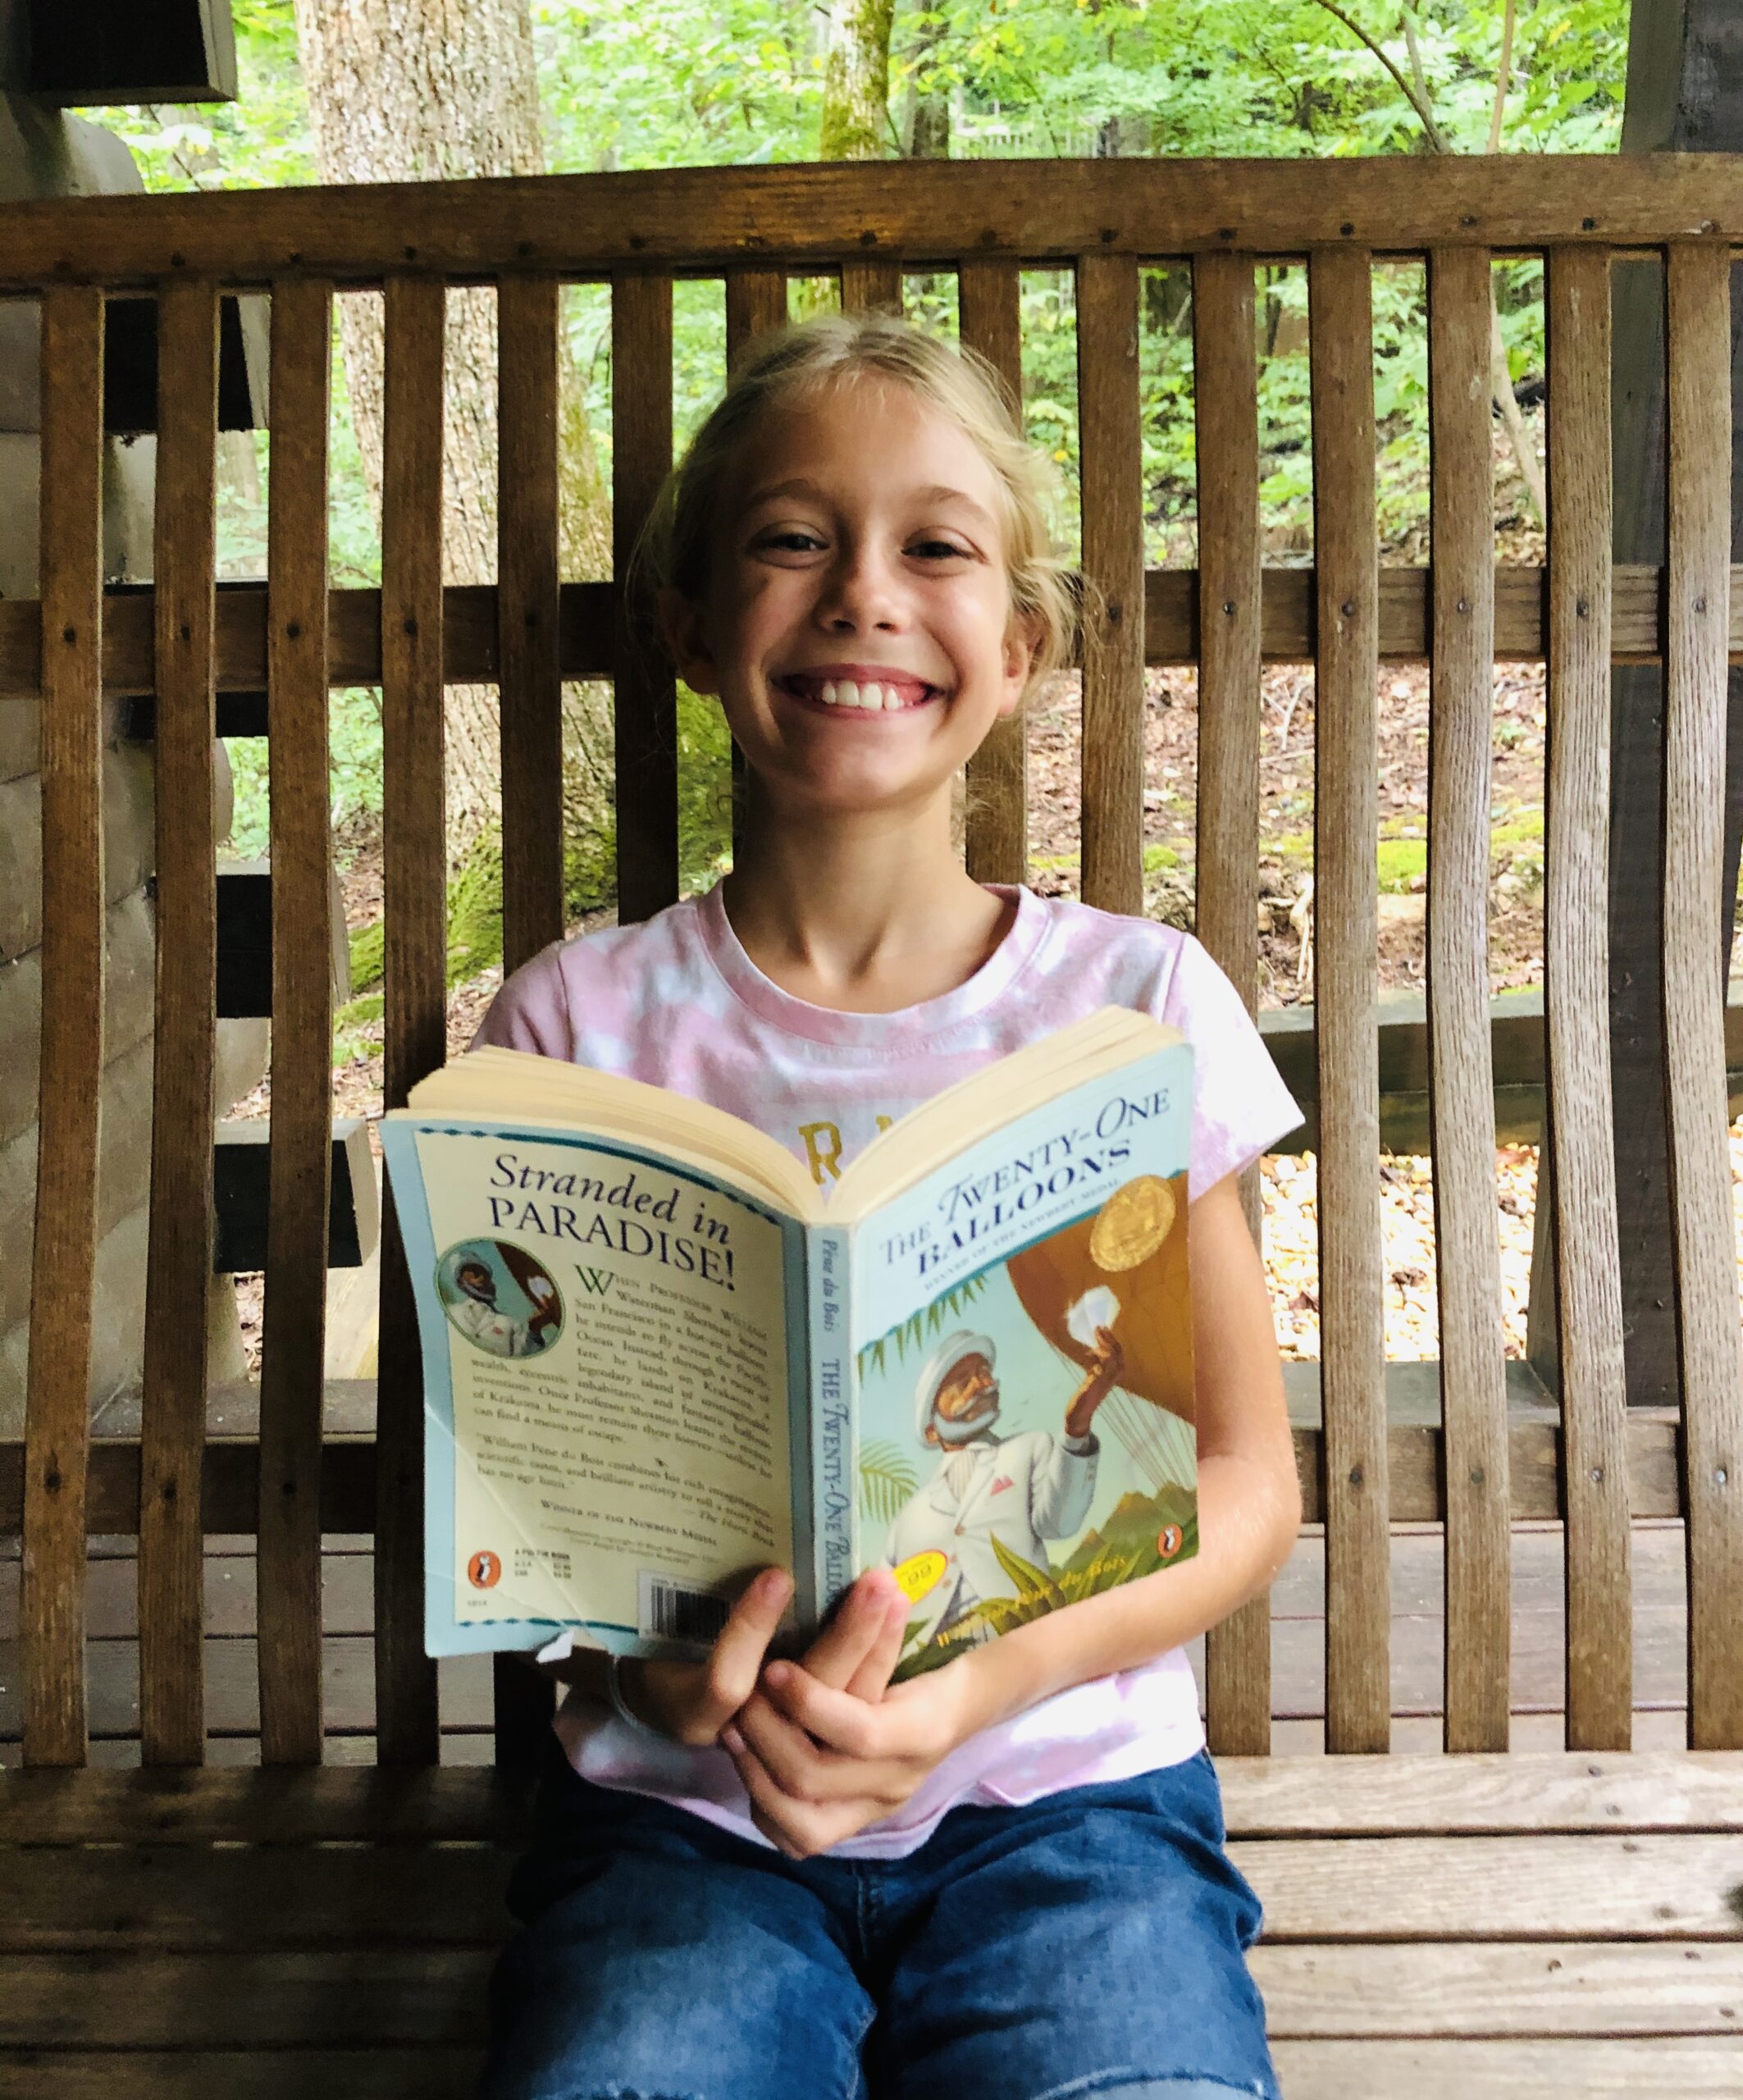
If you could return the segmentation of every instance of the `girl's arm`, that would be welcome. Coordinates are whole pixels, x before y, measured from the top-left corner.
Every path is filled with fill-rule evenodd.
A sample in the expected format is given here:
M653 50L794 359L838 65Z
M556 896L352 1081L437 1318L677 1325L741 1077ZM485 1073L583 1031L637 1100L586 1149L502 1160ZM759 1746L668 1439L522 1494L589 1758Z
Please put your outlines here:
M843 1696L790 1663L767 1665L758 1691L725 1734L766 1835L799 1855L824 1849L899 1806L947 1754L974 1735L1075 1684L1138 1666L1197 1637L1269 1586L1285 1562L1300 1523L1301 1501L1267 1286L1231 1173L1189 1205L1188 1220L1198 1411L1199 1550L1193 1559L1060 1609L974 1650L945 1669L892 1688L879 1704Z

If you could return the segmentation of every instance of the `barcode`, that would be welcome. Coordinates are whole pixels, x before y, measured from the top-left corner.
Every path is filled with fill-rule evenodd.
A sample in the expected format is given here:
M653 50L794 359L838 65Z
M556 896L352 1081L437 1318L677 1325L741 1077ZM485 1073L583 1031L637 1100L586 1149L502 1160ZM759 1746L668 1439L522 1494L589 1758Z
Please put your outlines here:
M688 1588L662 1577L645 1573L640 1575L640 1632L644 1636L701 1645L710 1645L723 1629L731 1609L728 1600L711 1592Z

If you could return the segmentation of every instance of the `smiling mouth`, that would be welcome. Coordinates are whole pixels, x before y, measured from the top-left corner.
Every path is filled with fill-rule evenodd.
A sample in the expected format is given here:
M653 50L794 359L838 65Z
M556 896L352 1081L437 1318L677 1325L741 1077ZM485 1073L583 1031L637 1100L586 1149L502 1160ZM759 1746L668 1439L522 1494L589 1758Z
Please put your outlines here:
M919 689L875 681L823 680L780 678L772 682L784 693L816 710L845 717L913 712L939 696L939 689L928 685Z

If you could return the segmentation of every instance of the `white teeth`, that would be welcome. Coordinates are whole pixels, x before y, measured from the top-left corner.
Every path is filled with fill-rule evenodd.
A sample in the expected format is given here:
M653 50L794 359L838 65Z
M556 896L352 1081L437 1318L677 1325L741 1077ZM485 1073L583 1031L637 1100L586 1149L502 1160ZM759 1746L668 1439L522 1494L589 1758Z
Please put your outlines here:
M871 711L899 711L908 704L899 687L877 681L858 682L851 679L824 679L816 691L816 697L825 705L847 707Z

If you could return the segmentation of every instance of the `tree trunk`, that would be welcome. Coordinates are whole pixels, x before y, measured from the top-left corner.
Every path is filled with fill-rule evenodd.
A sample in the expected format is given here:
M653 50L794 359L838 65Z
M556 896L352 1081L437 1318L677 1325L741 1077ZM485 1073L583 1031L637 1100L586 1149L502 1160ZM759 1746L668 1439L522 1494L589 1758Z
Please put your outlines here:
M527 0L294 0L301 62L321 179L335 184L542 173L544 165ZM489 290L450 292L445 340L444 563L448 582L494 581L496 562L496 299ZM449 687L445 709L449 849L457 863L500 824L497 696L493 687ZM564 355L560 533L564 574L586 579L609 574L610 516L582 403ZM339 301L348 393L371 499L380 508L383 381L381 299L352 296ZM570 689L565 698L566 745L581 765L569 795L571 819L598 824L611 734L603 688Z
M888 99L889 52L895 0L834 0L831 8L819 156L825 161L885 158L891 146Z
M951 156L951 94L948 84L940 79L923 88L919 78L933 66L943 44L947 25L941 12L933 16L930 27L923 31L912 54L906 98L904 150L909 158L948 160Z

